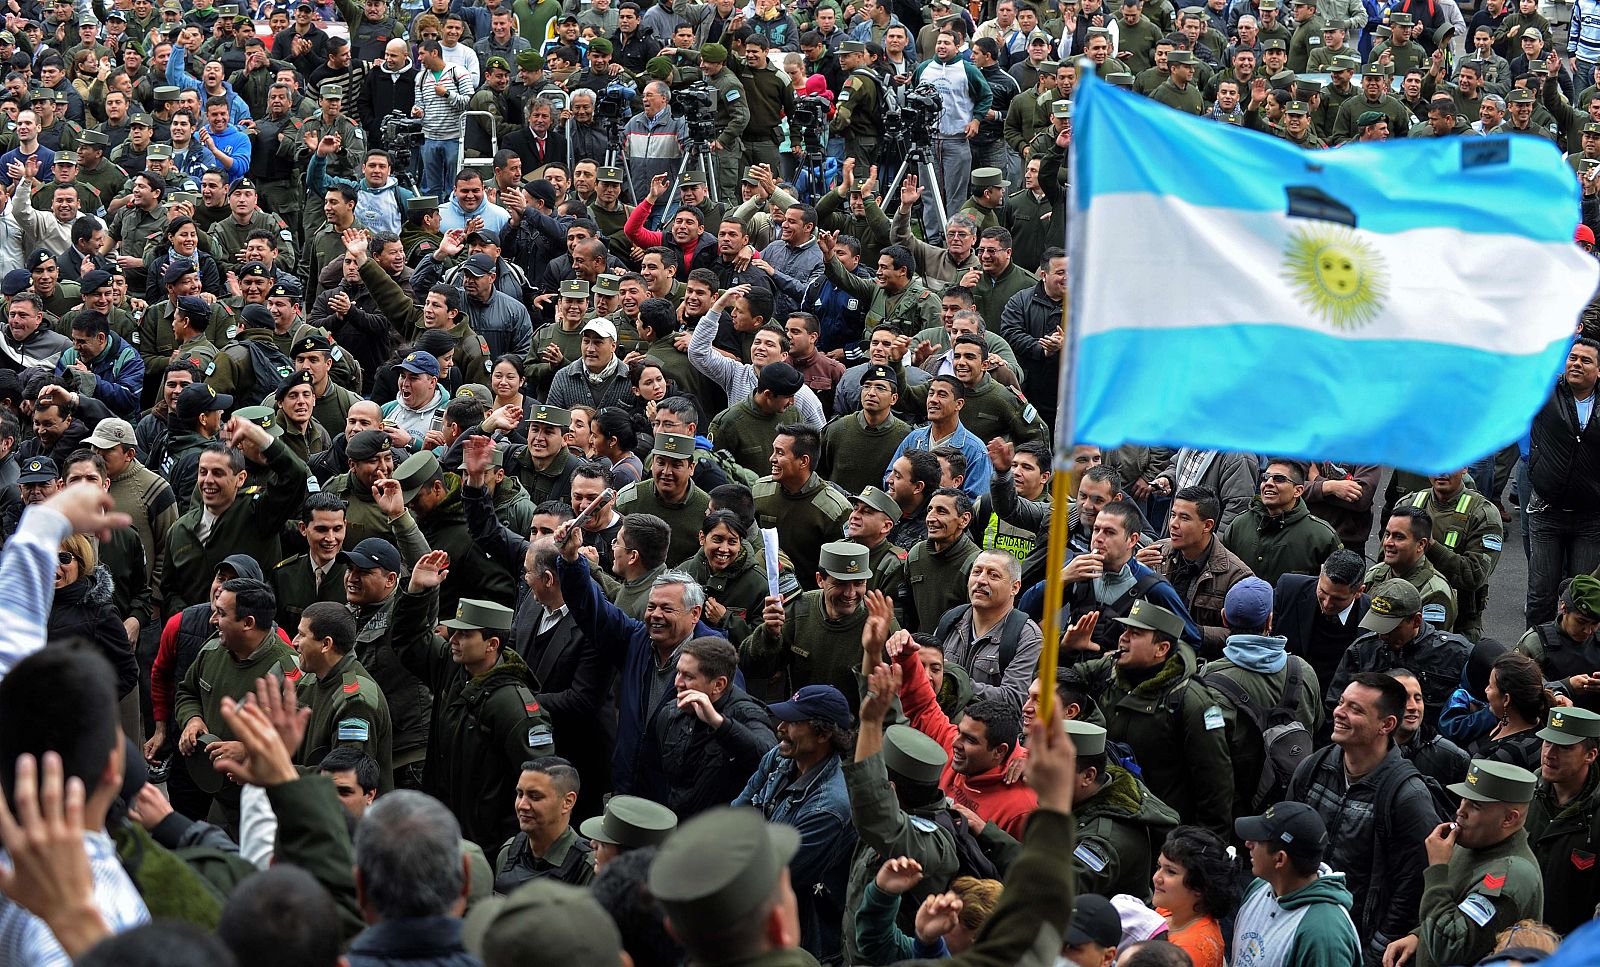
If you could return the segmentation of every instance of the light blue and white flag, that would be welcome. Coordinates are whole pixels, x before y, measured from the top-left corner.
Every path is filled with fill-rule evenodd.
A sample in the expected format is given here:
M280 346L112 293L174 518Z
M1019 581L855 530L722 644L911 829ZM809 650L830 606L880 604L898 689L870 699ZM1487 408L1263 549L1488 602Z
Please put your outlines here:
M1521 437L1553 385L1574 334L1578 313L1596 288L1597 263L1574 245L1580 190L1554 145L1534 137L1430 138L1307 152L1281 139L1190 116L1088 77L1075 94L1071 231L1072 306L1077 334L1075 440L1110 447L1126 442L1189 446L1396 466L1422 471L1457 469Z

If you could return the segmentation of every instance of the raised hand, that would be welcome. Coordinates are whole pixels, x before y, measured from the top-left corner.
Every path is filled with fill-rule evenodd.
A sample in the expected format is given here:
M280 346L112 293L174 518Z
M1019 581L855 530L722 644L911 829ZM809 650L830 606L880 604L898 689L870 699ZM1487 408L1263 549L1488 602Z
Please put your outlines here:
M414 567L410 578L409 589L413 594L440 586L448 577L450 564L448 552L440 550L434 550L423 556Z

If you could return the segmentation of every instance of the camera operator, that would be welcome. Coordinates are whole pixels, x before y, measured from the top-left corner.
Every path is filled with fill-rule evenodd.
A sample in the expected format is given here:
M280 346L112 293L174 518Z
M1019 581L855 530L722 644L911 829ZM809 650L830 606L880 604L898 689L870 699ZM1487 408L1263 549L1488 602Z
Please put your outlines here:
M929 85L936 89L943 103L934 134L932 161L940 178L947 214L953 214L966 200L973 161L970 141L978 133L979 121L991 110L993 99L990 86L977 67L961 56L955 33L942 27L936 39L934 59L919 64L912 78L913 86ZM939 221L934 210L933 192L923 197L923 220L931 235L943 237L937 229Z
M781 120L793 114L794 96L792 83L785 73L772 65L768 57L769 42L765 36L752 32L744 41L744 63L735 66L734 70L748 95L750 119L743 136L745 145L744 156L746 165L764 164L776 171L784 170L778 149L783 133L780 127Z
M624 143L631 189L634 198L644 198L649 192L651 180L657 174L675 175L687 145L688 131L684 119L673 116L670 105L671 89L664 81L656 80L646 85L641 97L642 110L631 118L623 129Z
M707 81L717 89L716 120L719 136L711 142L719 198L731 199L736 196L742 169L743 133L750 120L749 102L743 85L734 72L727 67L728 51L722 44L708 43L701 48L702 70Z
M845 139L845 159L854 160L857 169L864 171L878 163L879 103L882 93L880 78L871 67L865 44L857 40L845 40L840 45L838 55L842 68L848 72L837 101L837 108L830 125L830 132Z
M412 62L409 47L403 39L398 38L388 41L378 66L366 74L359 91L356 112L366 132L368 145L388 147L383 140L384 119L392 112L397 111L408 118L415 103L416 91L415 77L417 69Z

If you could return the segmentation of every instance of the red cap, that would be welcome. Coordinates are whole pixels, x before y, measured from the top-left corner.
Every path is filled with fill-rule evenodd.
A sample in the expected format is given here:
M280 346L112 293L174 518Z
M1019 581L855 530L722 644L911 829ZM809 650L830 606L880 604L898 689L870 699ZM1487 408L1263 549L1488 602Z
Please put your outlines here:
M1593 245L1596 243L1596 238L1592 229L1588 226L1580 223L1577 227L1575 235L1575 242Z

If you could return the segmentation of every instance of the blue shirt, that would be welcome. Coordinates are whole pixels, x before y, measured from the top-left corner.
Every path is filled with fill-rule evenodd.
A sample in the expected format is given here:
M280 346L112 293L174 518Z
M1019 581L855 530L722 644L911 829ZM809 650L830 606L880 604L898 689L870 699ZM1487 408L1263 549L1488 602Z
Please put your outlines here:
M961 489L976 502L988 494L993 470L985 444L963 426L958 425L956 432L950 439L939 443L960 449L968 464ZM890 462L891 467L906 451L914 449L931 450L935 447L932 441L932 424L914 429L900 444ZM888 489L886 480L883 488Z
M244 132L231 125L220 134L206 129L205 134L209 135L216 147L231 158L231 164L225 168L208 146L196 140L193 149L199 163L206 170L221 170L226 174L230 184L242 178L250 167L252 148L249 136Z

